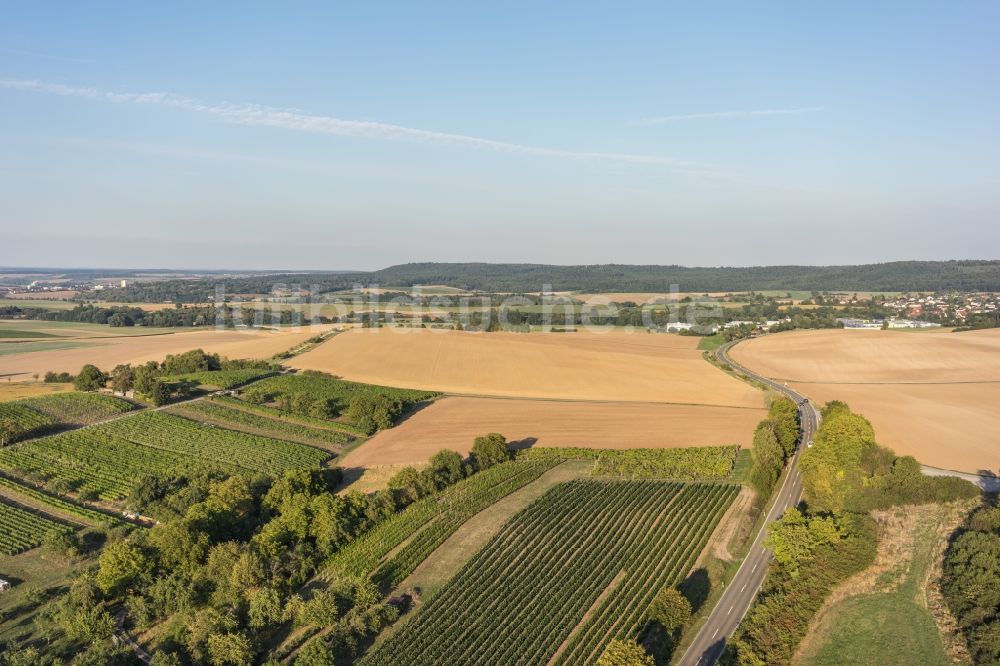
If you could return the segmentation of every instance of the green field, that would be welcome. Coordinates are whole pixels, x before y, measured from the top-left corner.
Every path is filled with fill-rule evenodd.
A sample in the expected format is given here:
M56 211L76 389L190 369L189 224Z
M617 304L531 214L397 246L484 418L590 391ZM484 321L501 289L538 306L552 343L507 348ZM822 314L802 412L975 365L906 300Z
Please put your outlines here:
M5 502L0 502L0 554L13 555L40 545L45 534L52 530L71 531L68 527L54 521L46 519L24 509L16 507Z
M227 428L275 438L321 446L343 447L355 440L354 436L342 430L303 424L238 409L220 401L213 399L188 402L171 408L170 412L192 419L210 422Z
M134 416L79 430L34 440L0 450L0 468L16 475L43 480L60 479L74 489L95 494L103 499L114 500L127 496L136 481L144 475L156 473L171 474L207 467L233 472L239 471L260 472L276 475L293 468L314 468L330 458L329 452L301 444L215 427L160 412L145 412Z
M316 373L301 373L293 375L282 375L269 378L254 384L243 391L242 397L251 402L258 403L271 402L284 397L293 397L297 395L306 395L315 400L327 400L333 403L337 412L346 410L352 396L361 392L378 394L399 402L404 411L416 403L440 395L435 392L396 388L351 382Z
M48 509L64 515L71 516L76 520L93 526L112 525L119 524L123 521L112 515L97 511L42 491L22 483L0 476L0 490L22 504L29 505L39 505L43 510Z
M688 480L715 480L729 479L733 474L738 457L739 447L734 446L697 447L670 449L602 449L559 447L532 447L518 452L518 458L529 460L534 459L583 460L593 461L592 474L596 476L613 476L634 479L638 478Z
M66 340L63 341L21 342L11 342L0 344L0 357L4 356L25 353L55 351L60 350L77 348L82 347L93 346L84 342Z
M9 439L6 443L40 435L69 426L88 424L135 409L134 404L116 397L98 394L78 392L66 392L0 403L0 418L6 423L13 425L13 433L6 435Z
M709 336L703 337L699 340L698 349L704 351L714 351L725 343L725 337L720 333Z
M566 641L556 664L592 664L612 638L636 638L645 623L644 614L653 596L664 587L677 584L687 574L721 516L738 492L736 484L688 484L659 481L587 481L561 483L512 519L477 555L391 636L361 660L360 664L546 664Z
M822 618L805 643L800 663L810 666L836 666L840 664L915 664L944 666L951 664L935 621L925 605L928 574L940 546L941 525L947 523L948 506L920 506L898 509L896 513L908 513L912 523L901 529L902 535L889 532L882 538L892 540L894 569L879 573L874 591L849 597L823 609ZM893 525L900 519L895 517L888 522Z
M224 370L208 371L160 377L161 381L171 382L186 381L196 382L199 386L221 389L231 389L277 373L273 370L263 369L237 369L235 370Z
M0 339L9 338L49 338L58 337L52 334L34 330L23 330L6 328L0 327Z
M334 574L356 577L372 577L384 587L391 588L400 582L439 545L460 527L469 517L493 504L503 497L531 482L556 464L555 460L510 461L475 474L443 492L418 501L379 525L343 549L328 562L326 568L328 578ZM387 556L407 540L407 544L386 560Z
M73 338L128 337L175 333L179 329L133 326L135 327L114 327L104 324L39 320L27 320L23 319L11 320L0 319L0 329L6 331L10 337L36 337L31 333L38 333L48 336ZM11 302L0 300L0 307Z

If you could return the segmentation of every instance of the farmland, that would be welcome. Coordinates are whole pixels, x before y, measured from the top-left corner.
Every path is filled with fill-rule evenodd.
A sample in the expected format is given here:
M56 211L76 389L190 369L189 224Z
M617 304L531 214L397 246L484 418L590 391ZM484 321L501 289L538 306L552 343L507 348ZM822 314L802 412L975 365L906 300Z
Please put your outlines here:
M447 396L418 411L394 428L380 432L345 458L344 465L368 468L372 466L422 462L442 447L468 454L474 437L487 432L500 432L511 441L545 447L573 446L606 449L641 448L669 448L736 444L749 446L754 427L767 414L762 405L755 409L708 405L683 405L628 402L568 401Z
M859 331L837 330L782 333L743 342L734 348L732 357L756 372L787 382L816 402L842 400L869 418L879 436L879 442L902 455L912 455L927 465L972 472L1000 469L1000 451L996 434L1000 426L1000 416L995 407L1000 401L1000 333L997 329L958 333L938 329L929 331Z
M193 382L201 386L219 389L230 389L276 373L272 370L258 369L235 369L233 370L218 370L167 376L161 378L164 382L183 381Z
M66 392L24 399L17 401L0 403L0 419L11 425L7 443L21 439L36 436L71 425L82 425L127 412L136 408L133 403L110 396L78 392Z
M273 377L257 383L243 392L243 397L252 402L266 402L273 401L283 396L292 396L296 394L305 394L314 399L333 401L338 412L346 409L353 394L360 392L374 392L399 401L405 409L420 401L435 397L435 393L430 391L403 389L344 381L331 377L314 374L301 374Z
M175 328L158 335L135 335L148 329L105 327L109 337L91 337L53 341L11 342L0 345L0 374L22 379L50 371L77 373L83 365L90 363L106 369L125 363L137 364L152 360L160 361L168 354L175 354L198 348L230 358L269 358L301 343L329 329L329 327L292 327L279 329L231 330L203 329L177 332ZM131 331L133 335L115 335L115 331ZM87 326L82 324L69 324L74 327ZM28 322L33 325L51 322ZM4 322L5 327L16 322Z
M344 447L356 438L343 430L320 426L313 426L289 420L255 413L232 406L228 403L214 399L195 401L170 408L169 412L195 420L216 424L225 428L323 447Z
M652 481L572 481L555 487L519 514L454 576L435 596L386 641L359 663L368 664L460 662L466 664L544 663L554 657L557 664L592 663L610 638L635 638L644 625L644 612L655 592L682 579L702 549L720 517L737 493L737 486L724 484L702 485Z
M0 501L0 553L7 555L14 555L39 545L46 533L52 530L68 530L69 528L25 510Z
M327 565L328 574L373 577L384 585L391 587L397 584L471 516L532 481L559 462L555 460L536 460L532 461L512 461L481 472L439 495L422 499L378 526L337 554ZM387 556L404 542L408 543L386 561ZM410 540L416 532L417 538Z
M518 334L383 328L350 330L291 361L295 367L325 371L354 381L482 396L493 396L698 404L739 407L760 407L763 401L759 392L704 362L696 348L697 338L665 334L602 332Z
M0 469L31 478L59 479L77 490L109 500L124 498L140 476L153 473L173 474L194 468L211 467L230 471L245 470L278 474L287 469L318 466L330 457L329 453L301 444L219 428L159 412L149 412L80 430L35 440L0 450Z
M43 510L53 512L57 515L63 515L76 522L80 522L95 526L120 524L120 520L114 516L91 509L81 505L61 498L7 478L0 475L0 494L9 497L22 504L35 505Z

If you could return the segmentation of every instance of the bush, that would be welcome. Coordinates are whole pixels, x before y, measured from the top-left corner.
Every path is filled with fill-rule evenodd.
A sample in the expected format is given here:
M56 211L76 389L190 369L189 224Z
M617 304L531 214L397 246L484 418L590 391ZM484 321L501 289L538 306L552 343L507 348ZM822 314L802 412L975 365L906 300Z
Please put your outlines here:
M632 641L620 640L612 640L607 646L596 662L596 666L654 666L654 659L649 655L638 645Z
M104 386L108 380L108 376L95 366L90 364L83 366L80 372L73 380L74 388L80 391L96 391Z
M478 469L482 470L503 462L509 458L509 454L506 439L501 433L490 433L487 435L475 438L472 450L473 456Z
M1000 664L1000 509L995 506L984 506L975 510L969 517L964 527L947 550L944 561L941 589L946 602L966 637L974 664Z

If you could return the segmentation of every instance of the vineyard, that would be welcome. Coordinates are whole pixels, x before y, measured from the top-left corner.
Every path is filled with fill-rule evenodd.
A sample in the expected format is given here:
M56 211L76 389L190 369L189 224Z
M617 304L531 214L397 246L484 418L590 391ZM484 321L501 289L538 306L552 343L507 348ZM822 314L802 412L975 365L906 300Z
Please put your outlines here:
M80 392L67 392L8 402L0 403L0 420L9 424L10 432L3 436L6 443L43 435L66 426L88 424L124 413L136 408L133 403L112 396Z
M215 400L200 400L190 402L171 408L170 412L187 418L214 423L230 429L313 445L333 447L341 447L356 439L345 431L311 426L253 413L233 407Z
M372 577L385 588L395 587L414 570L417 565L461 526L468 518L536 479L559 462L555 460L513 461L492 467L462 481L442 493L419 500L391 518L383 522L338 552L327 564L328 576L337 573L353 577ZM407 539L411 540L386 560L387 555Z
M220 403L232 408L286 422L314 427L338 430L356 435L365 436L364 431L347 423L320 418L286 412L278 409L225 396L212 396L212 402Z
M331 457L329 453L306 445L215 427L160 412L145 412L134 417L122 419L88 428L35 440L0 450L0 468L30 478L63 480L73 488L109 500L125 498L139 477L150 473L175 474L187 470L209 467L231 472L243 470L279 475L286 469L316 467Z
M45 534L53 530L72 531L67 527L6 503L0 502L0 554L14 555L40 545Z
M123 521L112 515L97 511L63 499L31 487L0 476L0 489L5 490L9 494L13 495L14 499L26 504L35 503L57 512L71 516L81 522L94 526L104 526L121 524Z
M462 663L467 664L543 664L552 659L559 664L593 664L607 643L616 638L636 638L645 623L645 611L657 591L684 579L721 517L739 490L734 484L689 484L661 481L612 481L582 480L560 484L515 517L462 570L396 632L359 662L369 665Z
M162 381L171 382L188 381L203 386L226 390L241 386L258 379L274 375L275 371L264 369L251 369L243 369L208 371L161 377Z
M519 452L518 457L524 459L573 459L594 461L593 474L597 476L614 476L632 478L694 480L726 479L732 475L739 450L738 446L718 446L714 447L697 447L673 449L627 449L617 450L582 448L530 448Z
M246 399L256 403L271 402L283 396L292 396L296 394L307 394L315 399L330 400L335 403L338 412L345 410L352 395L358 392L371 392L391 398L400 402L405 409L418 402L429 399L439 394L433 392L395 388L351 382L338 379L326 375L310 373L303 373L294 375L283 375L266 379L246 389L242 394Z

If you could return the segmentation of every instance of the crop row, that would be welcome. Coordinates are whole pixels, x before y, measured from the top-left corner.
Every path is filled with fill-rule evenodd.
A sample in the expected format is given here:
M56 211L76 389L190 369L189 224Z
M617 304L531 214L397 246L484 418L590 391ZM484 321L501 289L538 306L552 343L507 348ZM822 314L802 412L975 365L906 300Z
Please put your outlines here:
M211 400L233 408L286 422L299 424L317 428L332 429L357 435L364 436L365 432L359 428L343 422L314 417L286 412L278 409L226 396L213 396Z
M242 470L259 471L276 475L290 468L316 467L330 457L329 453L309 446L206 425L160 412L145 412L131 418L121 419L89 428L44 438L0 450L0 467L33 477L64 480L74 488L95 493L102 498L112 500L126 496L140 476L153 473L176 474L186 470L209 467L231 472Z
M384 562L374 574L374 579L381 587L390 589L396 587L408 576L439 546L453 534L471 517L539 477L554 465L554 461L547 464L537 462L528 466L523 472L492 485L482 485L461 495L450 498L448 509L428 526L417 532L413 538L389 559Z
M68 392L9 402L0 402L0 438L6 444L24 439L44 435L65 426L89 424L136 408L133 403L112 396L79 392Z
M305 393L315 399L335 401L338 411L345 411L352 395L358 392L372 392L397 400L404 409L417 402L431 398L439 394L433 392L380 386L346 381L319 374L297 374L272 377L255 384L244 391L244 396L254 402L270 402L282 396Z
M30 486L16 482L10 479L0 476L0 486L15 494L62 513L74 516L82 521L95 526L120 524L122 521L115 516L91 509L36 489Z
M369 531L342 549L327 562L325 576L329 579L335 572L354 577L368 577L375 573L386 556L412 535L426 525L461 507L482 504L484 497L493 496L496 488L510 488L506 494L536 478L554 465L557 461L511 461L489 468L463 480L441 493L421 499Z
M48 415L63 423L81 425L89 424L134 410L136 404L114 396L104 394L72 391L27 399L19 402Z
M632 478L695 480L724 479L732 474L739 448L732 446L697 447L666 449L627 449L619 450L580 448L531 448L521 451L518 456L527 459L543 459L547 458L589 460L594 462L593 474L599 476L614 476Z
M635 638L650 598L663 586L676 583L689 569L738 487L727 484L685 484L662 481L574 481L557 486L511 520L486 546L409 621L361 662L368 665L397 663L528 664L547 663L565 642L560 663L594 663L596 651L613 638ZM584 624L574 631L604 592L606 596Z
M160 379L167 382L178 381L193 381L200 385L214 387L221 389L231 389L248 383L255 380L277 374L273 371L265 369L243 369L207 371L166 376Z
M7 555L13 555L40 545L45 534L51 530L72 531L68 527L41 517L19 508L0 502L0 553Z
M342 431L308 426L254 413L225 405L216 401L198 400L179 405L171 411L197 420L206 419L225 427L237 430L250 429L271 437L307 443L320 443L335 446L342 446L354 440L352 436Z

